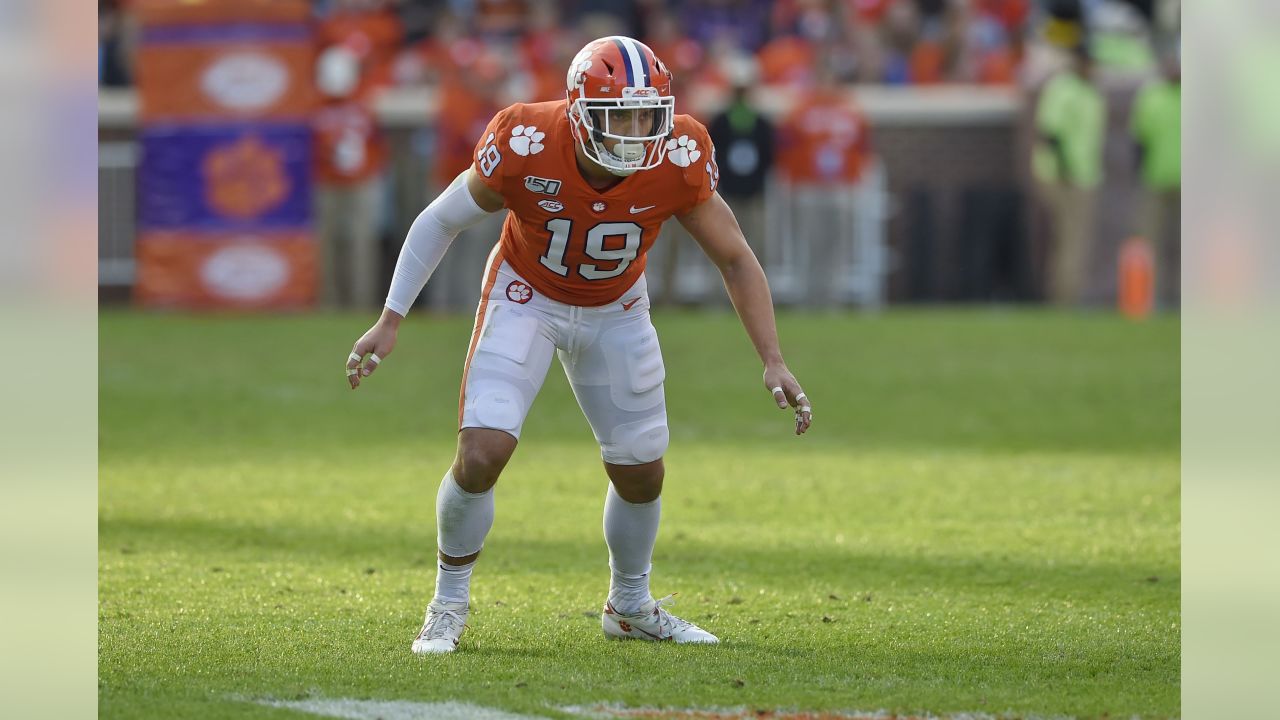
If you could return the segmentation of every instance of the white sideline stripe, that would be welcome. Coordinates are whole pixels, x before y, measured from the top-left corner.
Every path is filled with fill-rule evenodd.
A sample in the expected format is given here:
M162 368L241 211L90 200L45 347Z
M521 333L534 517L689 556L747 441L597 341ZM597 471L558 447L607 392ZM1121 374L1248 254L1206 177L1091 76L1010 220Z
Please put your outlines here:
M545 716L518 714L499 709L458 702L379 701L342 698L314 698L303 700L256 699L257 704L321 716L351 720L548 720ZM651 718L658 717L677 718L684 715L701 720L750 720L758 717L756 710L748 707L692 708L629 707L621 705L597 704L557 707L559 711L593 720L616 720L629 717ZM790 720L844 718L851 720L903 720L907 718L922 720L1000 720L1011 715L980 712L938 715L930 713L913 714L891 713L885 710L869 711L816 711L778 709L769 712L766 717L776 720ZM1048 716L1011 713L1022 720L1073 720L1068 716Z
M303 700L285 700L263 699L255 700L258 704L322 716L350 720L547 720L542 716L524 715L467 703L446 702L384 701L340 698L334 699L316 698Z
M755 707L670 708L644 707L632 707L610 704L599 704L587 706L561 706L556 709L566 713L594 720L616 720L629 717L650 718L677 718L684 716L698 720L753 720L760 717ZM824 711L776 709L766 713L765 717L774 720L791 720L841 718L852 720L1001 720L1015 716L1021 720L1074 720L1071 716L1022 714L1012 712L993 715L985 712L964 712L940 715L929 713L894 713L883 710L869 711L834 710Z

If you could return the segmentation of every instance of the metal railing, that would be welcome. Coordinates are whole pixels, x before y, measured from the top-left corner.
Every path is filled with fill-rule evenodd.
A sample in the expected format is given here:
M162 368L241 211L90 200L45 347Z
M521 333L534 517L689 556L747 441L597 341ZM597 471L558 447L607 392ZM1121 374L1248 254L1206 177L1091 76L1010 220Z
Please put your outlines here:
M98 228L99 286L132 286L136 275L134 248L136 233L136 172L139 154L136 140L100 142L98 152L98 199L99 217Z

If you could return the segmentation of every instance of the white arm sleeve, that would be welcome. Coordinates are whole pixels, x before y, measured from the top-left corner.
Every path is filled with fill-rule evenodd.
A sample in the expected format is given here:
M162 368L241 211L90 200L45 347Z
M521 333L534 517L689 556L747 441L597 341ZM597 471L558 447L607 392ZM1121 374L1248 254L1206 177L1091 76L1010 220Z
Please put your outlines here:
M418 216L410 227L396 264L385 306L400 315L405 316L455 238L463 230L475 224L491 213L479 207L468 188L466 180L467 173L462 173L430 204Z

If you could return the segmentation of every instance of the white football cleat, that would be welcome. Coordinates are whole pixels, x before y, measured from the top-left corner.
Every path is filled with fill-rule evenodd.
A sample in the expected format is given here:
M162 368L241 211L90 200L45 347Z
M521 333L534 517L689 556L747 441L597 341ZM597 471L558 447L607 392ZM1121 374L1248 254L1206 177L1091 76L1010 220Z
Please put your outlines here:
M433 601L428 606L424 624L412 645L412 652L419 655L448 653L455 650L467 626L465 622L469 612L469 605L463 602L455 603Z
M602 616L602 628L607 637L621 639L630 638L654 641L672 641L678 644L690 643L715 644L719 642L717 637L692 623L675 616L666 610L664 606L674 604L673 594L658 600L652 600L634 614L620 614L607 601Z

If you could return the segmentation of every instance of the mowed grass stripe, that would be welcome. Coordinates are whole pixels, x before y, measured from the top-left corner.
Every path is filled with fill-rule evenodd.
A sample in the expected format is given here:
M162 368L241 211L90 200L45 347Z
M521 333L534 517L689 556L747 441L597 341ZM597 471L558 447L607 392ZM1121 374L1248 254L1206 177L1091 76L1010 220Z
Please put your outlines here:
M229 697L339 697L469 703L554 717L557 707L620 703L636 707L755 707L834 711L873 707L912 712L1009 711L1030 714L1177 716L1179 667L1178 338L1176 321L1132 325L1106 316L986 312L891 313L877 318L783 316L782 332L793 368L814 398L818 423L810 437L790 438L790 414L773 409L734 317L673 313L656 318L666 355L673 438L653 586L660 593L679 591L677 610L723 635L719 648L684 648L605 642L597 615L608 580L599 524L605 486L596 448L559 370L554 368L498 493L498 519L475 578L475 609L463 654L424 662L407 654L433 579L434 492L452 453L457 388L469 319L413 318L390 362L358 392L345 391L338 364L365 317L199 317L104 314L101 319L100 708L107 717L296 717L292 712L233 701Z

